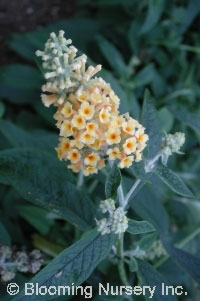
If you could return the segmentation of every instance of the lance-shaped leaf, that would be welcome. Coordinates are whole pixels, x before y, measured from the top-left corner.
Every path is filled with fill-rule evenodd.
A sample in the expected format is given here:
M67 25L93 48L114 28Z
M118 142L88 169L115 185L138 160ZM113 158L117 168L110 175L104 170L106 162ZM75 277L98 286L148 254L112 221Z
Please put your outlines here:
M149 0L148 3L148 10L147 15L145 19L145 21L139 33L142 34L144 34L148 32L156 25L160 18L163 12L165 4L165 1L163 0Z
M193 197L193 195L192 193L187 186L186 186L181 178L166 166L161 163L158 163L156 167L155 172L163 182L169 186L173 191L182 196L189 197Z
M128 227L127 231L132 234L141 234L150 232L154 232L155 230L154 226L148 222L146 221L137 221L130 219L129 219L128 223Z
M142 285L147 285L151 287L152 291L152 295L151 297L148 291L146 295L145 293L145 300L150 300L159 301L161 300L166 301L175 301L177 300L176 296L170 295L170 296L163 293L162 286L165 285L170 285L163 275L153 268L153 266L145 261L137 259L139 269L138 272L139 277L142 279Z
M59 285L60 286L70 286L71 288L72 283L76 286L81 284L83 282L88 278L99 263L108 255L115 240L115 235L112 234L102 235L98 232L96 230L92 230L80 240L67 249L61 253L48 265L33 278L30 282L34 285L37 283L40 286L46 286L47 288L54 285L57 289ZM25 296L24 290L20 295L15 298L14 297L14 301L21 300L19 301L27 300L31 301L46 300L54 299L57 295L51 296L47 293L45 296L33 294L34 295ZM66 291L66 297L67 295L67 289Z
M5 137L11 145L11 146L16 147L27 147L45 149L55 153L54 149L57 143L57 136L51 132L39 130L28 132L24 129L16 125L9 121L5 120L1 120L0 123L0 131Z
M115 198L117 194L117 190L120 184L121 180L121 174L119 169L116 164L113 164L113 165L109 172L106 180L105 189L106 198Z
M148 177L148 173L145 172L144 166L144 162L142 161L138 162L133 162L135 163L131 166L131 170L135 176L136 177L140 179L141 180L146 183L150 183L151 182L149 176Z
M152 158L159 152L161 143L161 134L159 120L156 109L155 110L154 102L148 90L146 90L145 93L144 97L144 101L141 119L142 125L147 129L145 130L149 137L149 139L147 143L148 157L149 159Z
M0 101L0 120L2 118L5 112L5 104L4 106L3 102Z
M120 52L114 45L103 37L99 35L98 37L97 35L97 43L101 51L108 62L113 69L118 75L122 76L124 73L126 69L126 65L122 56Z
M6 229L2 223L0 221L0 244L5 244L10 245L11 243L11 239Z
M200 114L198 113L194 113L188 112L187 108L182 107L175 105L171 105L173 106L169 106L169 109L177 119L184 123L193 129L198 133L199 133L200 129Z
M167 251L174 260L184 269L200 284L200 257L189 253L183 250L176 248L170 243L164 240L163 241L164 247L165 247Z
M89 230L95 223L94 218L96 215L96 208L85 191L80 192L74 183L74 178L71 173L66 167L53 156L45 152L28 149L12 149L0 152L0 182L6 184L12 185L23 198L36 204L54 211L56 213L65 219L81 228L83 230Z
M165 236L168 232L169 222L168 215L164 207L152 189L150 185L146 184L139 192L137 195L135 195L132 202L130 200L130 204L132 208L141 218L150 222L155 227L158 232L164 234Z

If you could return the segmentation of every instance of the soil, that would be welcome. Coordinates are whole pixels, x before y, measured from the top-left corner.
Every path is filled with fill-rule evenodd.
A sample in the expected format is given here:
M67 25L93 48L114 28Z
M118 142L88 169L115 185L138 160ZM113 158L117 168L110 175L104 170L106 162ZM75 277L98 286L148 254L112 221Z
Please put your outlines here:
M73 15L76 9L76 0L0 0L0 61L0 65L11 63L19 62L20 58L13 51L9 49L6 42L8 39L10 34L15 33L22 33L33 30L38 29L46 25L61 19L66 19Z

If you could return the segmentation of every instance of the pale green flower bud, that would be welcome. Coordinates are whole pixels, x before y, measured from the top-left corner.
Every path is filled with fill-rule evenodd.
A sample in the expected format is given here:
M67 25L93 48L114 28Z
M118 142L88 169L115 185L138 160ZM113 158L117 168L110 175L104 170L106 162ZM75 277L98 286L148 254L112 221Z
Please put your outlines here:
M128 220L126 216L126 213L122 207L117 207L119 208L115 209L115 204L114 200L110 199L108 199L104 201L101 201L100 205L100 209L102 213L109 213L109 217L101 219L96 221L98 227L98 231L103 235L107 233L114 232L112 233L119 234L125 232L128 227Z
M114 211L115 209L115 204L114 200L110 199L106 199L106 200L100 202L100 206L99 207L102 213L110 212L110 213Z
M16 274L15 273L14 271L7 271L3 270L3 272L2 270L0 274L1 276L1 280L2 282L6 282L10 281L14 279Z
M161 149L162 157L162 163L166 165L168 159L170 155L171 155L174 153L183 154L179 151L185 141L185 134L180 132L176 132L174 135L170 134L168 134L163 138L162 143Z

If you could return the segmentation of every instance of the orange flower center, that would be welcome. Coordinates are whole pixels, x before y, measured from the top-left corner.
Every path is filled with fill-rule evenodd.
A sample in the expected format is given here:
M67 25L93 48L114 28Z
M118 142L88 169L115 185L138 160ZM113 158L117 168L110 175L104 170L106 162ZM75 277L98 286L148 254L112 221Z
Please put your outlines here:
M84 112L86 115L90 114L90 111L87 107L84 111Z
M116 134L114 133L113 132L110 136L110 138L114 140L115 138L116 140Z

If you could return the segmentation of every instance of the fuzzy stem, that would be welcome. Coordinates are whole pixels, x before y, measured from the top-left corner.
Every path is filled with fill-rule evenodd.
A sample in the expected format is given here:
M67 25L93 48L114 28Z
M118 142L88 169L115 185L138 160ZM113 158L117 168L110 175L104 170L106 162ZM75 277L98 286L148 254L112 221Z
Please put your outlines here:
M126 273L124 262L124 252L123 248L124 240L124 234L121 234L119 238L117 244L118 242L117 249L117 254L119 258L118 261L118 267L120 278L123 284L127 286L128 284L129 286L128 279Z
M120 206L124 207L125 201L123 190L122 185L121 183L118 188L118 189L117 193L118 191L119 202Z
M161 155L161 152L158 152L158 153L153 159L149 161L145 164L145 168L144 168L146 173L151 172L154 167L156 162L157 162ZM124 209L127 205L129 200L137 187L141 182L141 180L139 179L137 179L125 197L125 199L123 207Z
M138 178L127 194L125 198L124 207L123 205L124 209L128 203L129 200L135 190L140 183L142 181L139 179Z
M77 184L77 188L80 188L83 184L83 175L82 171L80 171L78 177Z

